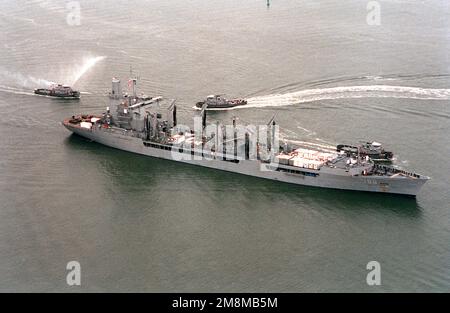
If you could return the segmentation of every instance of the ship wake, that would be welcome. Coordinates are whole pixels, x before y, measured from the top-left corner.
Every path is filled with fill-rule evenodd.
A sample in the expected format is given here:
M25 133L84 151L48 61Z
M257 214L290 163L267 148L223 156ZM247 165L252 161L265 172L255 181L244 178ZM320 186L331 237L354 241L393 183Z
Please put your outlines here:
M0 70L0 77L1 87L5 91L17 91L21 89L31 89L39 87L45 88L55 83L45 79L39 78L29 75L24 75L18 72L13 72L6 70Z
M13 93L11 94L26 95L35 96L35 94L34 93L22 88L18 88L2 85L0 85L0 92Z
M273 94L269 95L252 97L248 99L248 105L237 107L230 109L247 108L272 107L288 106L296 104L326 100L361 98L401 98L410 99L433 100L450 100L450 89L439 89L386 85L372 85L368 86L350 86L312 89L308 89L300 91L281 94Z

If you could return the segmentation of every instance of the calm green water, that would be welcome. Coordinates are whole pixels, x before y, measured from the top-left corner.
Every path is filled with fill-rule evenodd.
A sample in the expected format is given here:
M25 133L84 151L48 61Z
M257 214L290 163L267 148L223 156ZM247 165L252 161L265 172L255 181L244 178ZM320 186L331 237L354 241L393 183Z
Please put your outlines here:
M0 291L148 291L152 292L199 291L287 292L330 291L448 291L450 286L450 174L450 69L449 48L450 6L447 1L381 1L381 26L369 26L366 22L366 1L273 1L268 9L265 1L134 1L81 1L81 26L68 26L66 1L10 1L0 3ZM114 75L126 80L131 65L140 76L140 89L150 94L178 98L180 119L189 121L194 103L211 93L250 98L252 108L212 113L209 119L227 122L236 114L243 122L258 124L269 120L275 111L284 135L320 144L353 143L361 139L378 140L397 154L397 165L432 177L416 199L294 186L144 157L112 149L73 136L59 124L63 118L82 112L102 112L107 104L106 92ZM67 101L34 96L31 91L49 80L71 84L83 92L81 101ZM373 259L381 263L382 286L370 287L366 284L366 264ZM66 264L73 259L81 262L81 288L66 285Z

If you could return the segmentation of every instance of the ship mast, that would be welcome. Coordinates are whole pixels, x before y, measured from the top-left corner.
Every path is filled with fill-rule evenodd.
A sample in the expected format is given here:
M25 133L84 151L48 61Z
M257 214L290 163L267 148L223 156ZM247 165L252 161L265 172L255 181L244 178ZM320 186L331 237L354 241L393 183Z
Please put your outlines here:
M357 150L357 164L360 165L360 146L358 143Z
M168 109L168 125L169 129L170 129L176 126L177 124L176 110L177 110L175 102L176 102L176 99L173 99Z
M137 95L136 94L136 86L138 77L133 77L133 73L132 66L130 66L130 77L129 84L131 81L132 87L131 85L132 91L132 95L133 99L136 99Z

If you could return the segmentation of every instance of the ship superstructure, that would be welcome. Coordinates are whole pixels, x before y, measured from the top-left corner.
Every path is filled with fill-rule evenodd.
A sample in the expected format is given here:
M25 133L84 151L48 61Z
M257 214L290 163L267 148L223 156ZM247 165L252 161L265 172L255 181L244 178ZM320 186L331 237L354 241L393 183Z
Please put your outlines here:
M63 125L72 132L102 144L115 148L148 156L180 162L288 183L318 187L351 190L390 193L415 196L426 181L428 177L389 166L376 165L368 155L363 156L350 154L343 151L327 152L292 146L278 140L278 126L274 118L261 126L245 125L238 125L235 118L230 126L225 126L218 123L206 125L206 103L195 116L193 129L177 123L177 108L175 100L167 101L161 97L149 97L141 98L136 96L134 79L132 95L122 94L120 80L113 79L110 96L111 104L103 115L78 115L64 120Z
M382 144L374 141L375 142L364 142L357 146L340 144L336 148L337 152L343 151L349 155L369 156L373 161L378 162L392 162L394 157L393 152L387 151L383 148Z

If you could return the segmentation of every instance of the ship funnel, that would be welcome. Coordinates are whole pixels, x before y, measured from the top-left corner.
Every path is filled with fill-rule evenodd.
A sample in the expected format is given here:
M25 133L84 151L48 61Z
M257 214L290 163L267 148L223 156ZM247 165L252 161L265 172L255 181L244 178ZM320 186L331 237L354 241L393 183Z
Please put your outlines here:
M114 99L118 99L122 97L121 83L119 79L115 78L113 78L112 81L112 87L110 95L110 98Z

